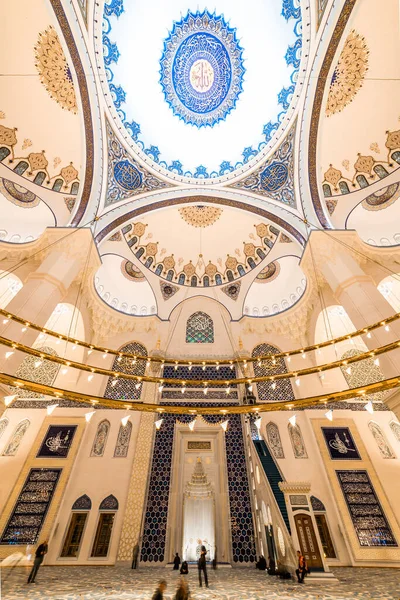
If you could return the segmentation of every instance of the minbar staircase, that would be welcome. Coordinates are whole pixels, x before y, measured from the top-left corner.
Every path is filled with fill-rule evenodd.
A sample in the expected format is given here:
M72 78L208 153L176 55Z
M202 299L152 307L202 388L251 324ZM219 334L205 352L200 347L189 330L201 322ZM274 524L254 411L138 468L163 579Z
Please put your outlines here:
M253 440L256 449L273 493L289 533L291 533L289 520L284 495L279 487L279 483L284 481L276 464L266 444L263 440Z

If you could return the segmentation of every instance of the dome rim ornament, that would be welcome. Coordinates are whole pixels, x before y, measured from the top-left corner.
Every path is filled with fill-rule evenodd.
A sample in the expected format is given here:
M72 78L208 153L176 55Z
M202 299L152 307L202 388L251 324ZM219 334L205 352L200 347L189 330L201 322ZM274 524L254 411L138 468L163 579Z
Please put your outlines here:
M226 119L235 108L240 95L243 90L243 78L245 71L243 63L243 49L240 45L236 35L236 28L229 27L222 14L217 16L215 12L211 14L208 10L193 12L188 10L187 14L178 21L174 21L172 28L164 42L162 54L160 61L160 83L166 102L176 116L186 124L194 126L200 129L204 127L211 127ZM229 61L230 71L227 83L227 90L219 104L209 111L200 112L192 110L185 104L177 90L178 86L176 60L186 43L196 36L214 38L218 42ZM215 76L208 94L217 86ZM195 58L188 56L187 61L194 63ZM197 95L194 87L190 101Z

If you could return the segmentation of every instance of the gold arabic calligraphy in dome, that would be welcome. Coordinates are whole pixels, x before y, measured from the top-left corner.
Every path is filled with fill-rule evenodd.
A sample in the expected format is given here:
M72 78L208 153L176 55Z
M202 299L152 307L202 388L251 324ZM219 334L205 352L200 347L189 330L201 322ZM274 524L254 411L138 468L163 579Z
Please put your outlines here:
M211 206L197 205L195 206L191 206L180 208L179 212L183 220L194 227L200 227L204 228L212 225L218 220L224 210Z
M256 278L255 283L263 283L270 282L277 278L280 272L280 264L277 262L272 262L259 272Z
M152 272L166 280L193 287L202 286L207 287L233 281L247 274L265 259L279 237L279 230L273 226L264 223L252 224L256 232L247 234L249 239L238 243L232 254L226 253L226 258L218 257L212 259L205 254L208 250L211 254L212 249L206 246L204 253L200 253L189 260L182 257L176 256L165 248L160 248L159 241L150 241L153 237L153 233L147 231L149 225L139 222L128 224L123 228L122 232L129 247L139 261ZM191 246L193 241L191 237Z
M368 69L368 59L369 51L364 38L353 29L347 38L332 77L325 113L327 117L342 111L354 98L359 90L362 86L365 75Z
M123 275L129 280L137 282L144 281L145 277L143 273L130 261L124 260L121 264L121 270Z
M50 96L62 107L75 114L78 110L73 82L71 72L59 39L55 29L50 25L45 31L40 33L35 49L35 65L40 75L40 79Z

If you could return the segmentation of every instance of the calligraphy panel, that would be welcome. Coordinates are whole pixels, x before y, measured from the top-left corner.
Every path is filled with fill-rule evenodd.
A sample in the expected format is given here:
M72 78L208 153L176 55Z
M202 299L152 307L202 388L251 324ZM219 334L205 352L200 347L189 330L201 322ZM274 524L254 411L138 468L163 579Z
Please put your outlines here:
M332 460L361 460L361 458L350 431L348 427L321 427L329 453Z
M36 458L67 458L77 427L76 425L50 425L41 445Z
M344 496L360 545L364 547L389 546L398 546L377 496L367 471L363 470L342 470L336 472L342 492Z
M13 544L17 545L34 544L37 542L61 474L62 468L46 469L48 468L41 469L37 468L30 471L16 503L13 511L1 537L0 544L4 545Z
M196 312L188 318L186 329L186 343L214 343L214 326L211 317L205 313L201 312Z

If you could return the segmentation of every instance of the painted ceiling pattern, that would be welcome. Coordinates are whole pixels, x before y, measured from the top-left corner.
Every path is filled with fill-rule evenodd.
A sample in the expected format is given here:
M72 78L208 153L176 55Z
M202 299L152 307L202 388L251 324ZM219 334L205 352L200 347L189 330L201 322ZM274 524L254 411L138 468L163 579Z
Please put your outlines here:
M323 189L325 197L347 194L367 187L380 179L382 180L395 170L399 169L400 163L400 130L386 131L386 140L385 144L387 151L387 155L386 159L378 159L371 155L362 155L359 153L356 160L353 165L352 171L347 175L340 169L331 164L323 176ZM342 165L346 170L350 171L350 164L348 162ZM375 152L379 151L375 144L371 144L371 150Z
M51 97L64 109L76 114L78 110L72 75L58 36L53 26L49 26L45 31L40 33L35 49L36 67L39 73L41 81Z
M243 80L244 68L242 55L243 51L238 42L235 29L228 26L222 15L217 16L206 11L194 13L190 12L178 22L174 22L172 30L165 41L161 60L160 81L165 99L175 115L186 123L198 127L213 126L223 119L234 109L239 96L243 89Z
M224 16L204 12L191 13L172 23L169 35L164 41L164 47L160 61L160 84L165 100L175 115L187 125L199 128L214 125L225 119L235 107L245 89L243 51L237 39L238 33L226 23ZM108 88L117 115L132 139L142 151L156 163L172 173L195 179L209 179L223 176L241 167L258 154L274 136L280 127L293 100L301 61L302 44L302 15L299 0L282 0L281 16L286 22L293 21L294 42L290 44L284 57L285 65L292 70L288 83L277 94L279 111L274 120L267 122L259 133L260 141L243 149L241 159L233 161L226 158L220 162L219 169L211 169L206 165L207 155L203 156L205 160L194 169L185 168L183 157L178 157L174 160L165 160L159 145L145 141L141 124L130 116L130 98L125 86L115 74L115 65L119 64L122 55L121 44L113 30L117 21L122 21L131 8L122 0L110 0L104 4L102 35L103 58Z
M204 228L214 224L221 215L223 211L221 208L211 206L199 205L192 206L184 207L178 209L181 216L184 221L194 227L199 227Z
M124 276L131 281L138 282L145 281L145 276L131 261L125 260L121 264L121 271Z
M280 272L280 266L279 262L274 261L261 270L258 274L255 280L256 283L263 283L270 282L277 278Z
M256 234L252 234L252 240L243 241L242 249L238 248L235 252L236 256L228 254L225 260L217 259L217 265L202 254L189 260L182 257L176 258L164 248L160 250L158 242L146 240L153 238L146 232L147 224L140 222L136 222L123 227L122 232L128 245L136 257L142 264L161 278L183 285L195 287L200 286L206 287L217 285L240 278L253 269L264 260L274 245L279 235L279 230L272 226L261 223L254 225Z
M294 144L296 127L294 125L283 142L273 155L253 172L239 181L228 186L234 188L252 192L281 202L295 208L296 204L294 189Z
M25 139L21 147L23 152L20 156L15 156L15 148L19 143L18 128L14 126L10 127L0 124L0 162L19 175L27 179L37 185L59 192L77 195L79 188L79 173L72 162L59 169L60 161L56 156L53 160L53 164L50 166L44 150L41 152L28 152L26 151L32 144L31 140ZM3 118L7 118L3 112Z
M40 203L40 198L33 193L22 186L4 178L0 178L0 191L3 196L9 201L18 206L25 208L32 208L36 206Z
M132 157L124 148L115 135L110 124L106 122L108 158L108 166L107 189L105 204L106 207L119 201L142 193L160 189L165 189L171 186L159 178L153 175L132 158Z
M366 74L368 70L368 63L369 51L366 43L364 37L354 30L352 30L346 39L345 43L332 77L325 112L326 116L329 117L343 110L354 98L362 86Z

